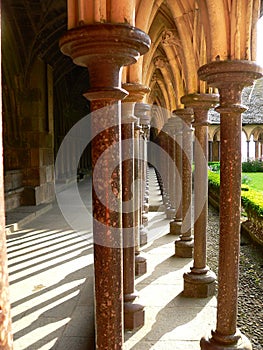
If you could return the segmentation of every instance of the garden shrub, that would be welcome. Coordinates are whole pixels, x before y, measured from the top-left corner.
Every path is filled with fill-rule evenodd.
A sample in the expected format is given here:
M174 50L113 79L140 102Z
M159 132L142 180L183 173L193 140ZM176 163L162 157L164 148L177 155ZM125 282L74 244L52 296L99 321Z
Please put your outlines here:
M216 161L214 162L208 162L208 166L211 171L218 172L220 171L220 162Z
M254 160L252 161L243 162L242 164L242 172L263 172L263 162L259 160Z

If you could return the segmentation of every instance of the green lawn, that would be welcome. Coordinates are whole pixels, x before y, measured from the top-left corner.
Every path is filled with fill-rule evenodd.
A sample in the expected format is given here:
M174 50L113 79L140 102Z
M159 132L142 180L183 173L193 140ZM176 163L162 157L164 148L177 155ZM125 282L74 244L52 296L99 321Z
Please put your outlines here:
M257 172L259 173L253 172L251 173L242 173L242 177L246 176L248 179L248 183L247 183L251 189L253 189L257 191L262 191L263 193L263 172Z

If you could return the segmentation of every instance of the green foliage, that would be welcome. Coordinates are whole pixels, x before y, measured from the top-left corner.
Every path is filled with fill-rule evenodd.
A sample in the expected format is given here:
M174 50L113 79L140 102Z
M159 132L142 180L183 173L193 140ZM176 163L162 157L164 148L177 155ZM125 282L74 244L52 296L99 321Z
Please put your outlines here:
M208 166L211 171L215 172L219 172L220 170L220 162L216 161L218 162L208 162Z
M219 190L220 186L220 174L212 171L208 170L208 182L211 187L217 190Z
M263 197L261 192L255 191L251 189L249 189L249 191L242 192L241 201L242 199L242 204L244 208L247 212L248 216L253 216L256 214L260 217L262 217L263 219Z
M263 162L259 160L254 160L252 161L243 162L242 164L242 172L263 172Z
M263 196L262 192L251 189L247 183L251 180L247 177L243 181L241 188L241 200L243 209L246 211L248 219L252 221L258 228L263 229ZM212 171L208 171L208 179L209 187L219 193L220 187L220 174Z

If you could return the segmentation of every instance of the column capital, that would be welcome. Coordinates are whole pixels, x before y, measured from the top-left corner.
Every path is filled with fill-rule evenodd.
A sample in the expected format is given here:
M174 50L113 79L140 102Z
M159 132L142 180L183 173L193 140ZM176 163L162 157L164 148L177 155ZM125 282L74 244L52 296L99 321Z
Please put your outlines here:
M149 127L151 118L150 112L151 110L151 105L146 103L141 102L137 102L135 106L135 115L136 115L140 118L140 122L143 127Z
M173 115L177 116L188 126L190 126L193 120L194 114L194 112L192 108L189 107L183 108L172 111Z
M237 60L229 60L227 61L214 61L202 66L198 70L198 75L201 80L207 81L210 86L219 87L217 88L227 87L229 88L235 86L240 89L246 86L252 85L253 81L262 77L263 69L253 61Z
M61 50L65 55L70 56L75 64L89 69L90 79L90 87L89 92L84 96L91 100L98 100L103 99L118 100L124 98L127 92L121 88L119 78L119 71L122 66L133 64L138 60L139 56L146 53L150 46L150 39L148 35L139 29L128 25L107 23L105 24L100 23L98 24L86 25L68 30L60 40L59 44Z
M219 88L220 94L220 106L216 108L217 111L223 113L235 113L239 114L245 111L246 107L241 105L241 93L243 88L253 84L254 80L261 78L263 74L263 69L258 65L251 61L233 60L226 61L214 61L199 68L198 75L201 80L207 81L208 85Z
M181 97L181 102L186 106L184 107L189 107L193 108L194 112L197 109L209 110L211 108L216 106L219 102L219 96L220 95L216 94L195 93L191 94L185 95Z
M186 107L190 107L193 109L194 113L194 121L193 126L205 126L210 124L208 121L208 110L213 107L215 107L219 102L219 95L217 94L206 94L192 93L194 94L189 94L182 97L181 96L181 101L185 106Z
M148 86L140 84L141 83L123 83L122 86L129 94L124 100L123 102L142 102L146 94L147 94L150 92L150 88Z

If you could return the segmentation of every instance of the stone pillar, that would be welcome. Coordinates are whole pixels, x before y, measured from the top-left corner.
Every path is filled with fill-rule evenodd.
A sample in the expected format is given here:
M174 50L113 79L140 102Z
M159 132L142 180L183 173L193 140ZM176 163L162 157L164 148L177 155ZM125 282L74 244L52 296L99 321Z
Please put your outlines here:
M176 110L176 115L182 119L183 128L182 126L182 193L182 218L181 235L179 240L175 241L175 255L179 257L192 257L193 247L192 224L192 217L191 219L192 211L192 129L191 124L193 120L193 110L190 108L184 108L186 109Z
M221 151L221 142L219 139L217 142L217 158L220 163Z
M176 117L171 116L168 120L167 128L168 130L168 154L169 156L167 164L168 170L167 168L168 176L168 183L169 201L169 205L167 209L166 210L166 215L167 219L174 219L176 212L176 195L175 191L176 171L176 165L175 161L176 157L176 144L175 142L176 132L175 128L176 124Z
M141 126L139 124L139 119L135 117L136 119L134 127L134 189L134 193L133 197L134 203L134 224L135 246L135 275L138 276L145 274L147 270L147 262L145 257L140 254L140 226L141 214L140 210L141 206L140 193L141 193L138 184L140 169L140 160L139 162L140 155L139 151L140 139ZM135 103L142 101L144 97L150 90L148 87L141 84L135 83L126 83L122 85L129 94L122 103L128 103L132 107L134 112Z
M0 260L0 305L1 314L0 321L0 349L7 350L12 350L13 348L12 321L11 320L10 308L9 291L8 272L6 246L5 219L4 185L3 165L2 128L2 87L1 85L0 108L0 204L0 237L1 241ZM0 21L1 19L1 4L0 6ZM0 72L0 81L1 79L1 70ZM1 49L1 41L0 43L0 51ZM0 65L1 63L1 55L0 57ZM1 33L1 27L0 29L0 35Z
M178 117L174 117L175 139L175 165L176 169L175 176L175 211L176 209L175 215L173 219L170 223L170 234L180 235L181 231L182 221L182 120ZM176 115L176 111L174 111L173 114Z
M250 140L245 141L247 142L247 161L249 161L249 157L250 151L249 152L250 144Z
M259 144L258 140L253 141L255 142L255 159L256 161L259 157Z
M140 246L147 244L147 233L148 235L147 229L148 219L147 214L145 210L146 205L145 204L145 196L147 176L147 141L149 134L150 118L149 113L151 109L151 105L144 103L140 102L135 104L135 115L139 118L142 129L141 137L140 141L141 163L141 177L142 181L141 194L141 215L140 238Z
M242 131L241 114L246 109L241 104L241 93L243 88L252 84L254 80L262 76L262 68L249 61L234 61L216 61L203 66L198 70L199 79L207 81L208 85L219 88L220 100L220 106L216 109L220 114L220 122L221 126L220 133L221 142L220 187L220 229L219 252L218 287L217 324L215 331L212 331L212 337L207 339L202 337L201 344L201 349L252 349L251 345L248 339L237 330L237 310L239 267L240 237L240 204L241 182L241 135Z
M169 166L160 158L159 163L159 172L161 176L161 186L163 203L165 208L164 207L165 213L170 206L169 197L169 183L168 170ZM164 151L168 156L169 150L168 145L169 147L168 128L168 122L166 122L160 132L158 136L158 141L159 145Z
M122 103L122 123L121 127L122 145L122 201L123 199L122 208L123 236L123 279L124 301L124 328L130 330L138 328L144 325L144 307L141 305L134 302L138 295L135 292L135 287L134 283L135 275L135 231L134 222L135 216L134 185L134 123L137 119L134 115L134 105L131 103Z
M120 119L120 100L126 96L127 92L121 88L121 70L122 66L135 63L139 55L145 53L149 49L150 41L148 36L139 29L126 25L111 24L107 23L83 26L69 30L60 40L60 46L63 53L71 57L74 63L88 68L90 80L90 89L84 96L91 101L92 119L91 126L93 134L92 145L92 160L93 176L92 183L94 254L95 290L96 349L123 349L123 284L122 227L121 160L120 134L121 130ZM100 174L96 178L96 171Z
M216 277L206 264L207 262L206 250L208 210L208 151L208 110L218 104L219 98L217 94L190 94L181 98L182 103L187 107L193 108L194 112L194 122L193 124L195 131L194 164L195 165L194 172L194 262L190 272L184 274L184 296L200 298L210 296L215 294L215 283Z
M209 151L208 158L209 162L212 162L213 160L213 142L211 139L209 142Z

